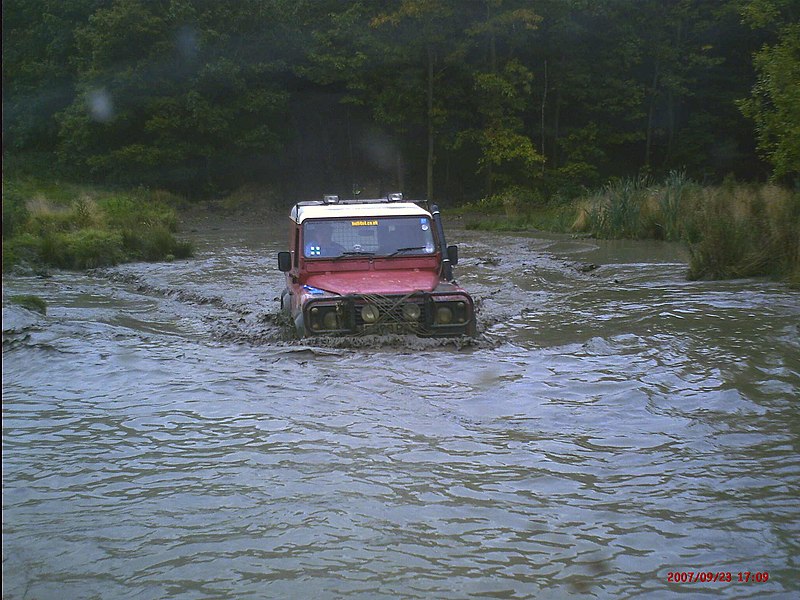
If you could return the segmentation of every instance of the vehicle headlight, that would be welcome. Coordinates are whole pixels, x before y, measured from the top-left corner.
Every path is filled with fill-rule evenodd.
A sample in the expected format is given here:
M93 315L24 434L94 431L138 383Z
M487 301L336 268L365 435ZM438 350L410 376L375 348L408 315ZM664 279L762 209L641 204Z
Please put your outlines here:
M462 325L468 323L471 319L471 307L468 302L461 300L449 300L440 302L434 304L433 313L433 325L443 327Z
M408 321L416 321L420 318L421 312L420 307L416 304L412 303L408 303L403 306L402 311L403 317Z
M466 320L466 306L465 302L457 302L456 305L456 321L459 323L464 323Z
M436 323L446 325L452 323L453 313L449 307L443 306L436 309Z
M361 316L364 322L371 324L377 322L379 315L379 311L376 305L368 304L361 309Z
M342 328L340 317L335 306L314 306L309 311L309 325L311 329L315 331L338 330Z
M339 329L339 321L336 313L334 310L330 310L325 313L323 320L323 325L325 329Z

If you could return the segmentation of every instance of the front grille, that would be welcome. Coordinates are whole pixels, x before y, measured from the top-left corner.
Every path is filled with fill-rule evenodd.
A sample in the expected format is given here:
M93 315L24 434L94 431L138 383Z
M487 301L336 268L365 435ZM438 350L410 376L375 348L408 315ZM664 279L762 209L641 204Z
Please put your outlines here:
M400 296L368 295L353 297L354 323L356 331L363 334L376 333L424 333L426 320L425 302L423 298L410 295ZM376 323L366 323L362 316L362 308L367 305L373 305L378 308L379 315ZM416 305L419 310L419 317L410 321L403 312L403 307L410 304Z

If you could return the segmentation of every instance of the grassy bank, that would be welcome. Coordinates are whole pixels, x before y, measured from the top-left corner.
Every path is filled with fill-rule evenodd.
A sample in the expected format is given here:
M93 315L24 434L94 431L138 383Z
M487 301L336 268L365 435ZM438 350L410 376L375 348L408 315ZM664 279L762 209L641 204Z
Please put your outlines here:
M46 316L47 309L46 302L41 298L34 295L14 295L9 298L9 302L23 307L27 309L41 314Z
M166 192L141 189L122 191L113 191L65 183L40 180L32 177L3 178L3 272L15 267L36 269L47 267L70 269L83 269L134 261L157 261L188 257L193 252L190 244L176 239L178 198Z
M551 231L583 233L601 238L657 239L687 243L690 254L689 278L719 279L764 276L787 280L800 286L800 193L773 185L744 184L728 181L719 186L701 186L674 172L659 185L643 179L630 179L616 182L586 197L566 202L545 204L507 196L467 208L488 215L468 223L467 228L489 230L513 230L540 229Z

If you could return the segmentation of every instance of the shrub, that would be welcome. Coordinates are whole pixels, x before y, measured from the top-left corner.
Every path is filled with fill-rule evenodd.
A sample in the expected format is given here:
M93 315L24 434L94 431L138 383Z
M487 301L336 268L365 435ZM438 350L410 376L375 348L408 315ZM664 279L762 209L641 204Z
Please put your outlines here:
M29 215L24 198L11 184L7 186L4 181L3 189L2 210L2 234L4 238L11 236L21 230L22 226L27 222Z
M6 271L15 265L22 264L37 264L40 260L41 238L28 233L24 233L3 241L3 270Z
M44 236L58 232L66 232L77 228L73 214L67 209L52 206L40 201L38 202L29 203L29 211L30 217L27 223L24 227L25 231L38 236Z
M43 263L62 268L77 269L111 265L130 260L157 260L191 256L192 248L190 244L176 240L173 235L177 228L177 213L168 203L177 204L178 198L164 191L151 192L143 188L124 193L102 193L88 188L50 183L43 184L30 178L3 183L4 215L3 269L22 263Z
M149 261L154 261L164 259L170 256L175 256L177 241L170 231L163 227L154 227L144 232L142 239L142 259Z
M519 186L512 186L500 192L483 198L474 205L475 208L483 212L492 213L500 213L502 210L509 219L517 218L542 205L543 201L541 196L537 191L527 188Z
M733 278L746 276L741 265L745 262L747 250L751 244L751 234L746 225L736 218L727 193L723 190L708 194L701 209L695 217L698 241L689 244L690 258L690 266L688 275L689 279L710 278Z
M97 206L93 199L85 194L74 200L71 206L71 214L72 220L76 228L83 228L96 227L102 224L103 218L99 211Z
M71 262L67 254L67 250L64 235L60 233L49 233L40 238L39 251L39 262L61 268L71 268Z
M164 226L138 230L125 230L121 232L123 248L129 257L136 260L155 261L173 258L188 258L193 254L193 248L191 243L177 240L171 232Z
M156 226L164 226L171 232L177 231L177 215L172 207L147 199L121 195L115 195L98 200L98 205L103 212L110 228L121 230L134 230Z
M50 234L43 237L40 246L40 258L42 262L61 268L70 269L81 269L115 265L122 261L126 257L122 251L122 242L121 235L117 233L93 229L84 229L75 232Z
M122 236L117 232L112 232L93 229L85 229L63 235L64 258L67 268L80 269L115 265L122 261L125 257L122 251Z
M176 240L173 250L172 254L175 258L180 259L184 259L192 257L194 252L194 248L193 244L189 241L183 240Z
M765 204L766 219L768 223L769 253L775 259L771 274L787 278L796 283L800 283L800 190L791 193L775 186L767 186L761 190Z
M15 295L10 298L9 301L14 304L21 306L29 310L40 313L45 316L46 312L46 302L40 297L33 295Z

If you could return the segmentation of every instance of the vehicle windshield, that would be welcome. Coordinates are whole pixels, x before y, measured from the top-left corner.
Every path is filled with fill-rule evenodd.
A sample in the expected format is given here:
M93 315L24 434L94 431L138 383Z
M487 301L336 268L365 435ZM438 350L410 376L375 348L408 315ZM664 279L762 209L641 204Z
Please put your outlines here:
M431 219L425 216L420 217L389 217L334 219L326 220L320 219L308 220L303 223L304 257L309 258L333 258L345 256L393 256L433 254L435 250Z

